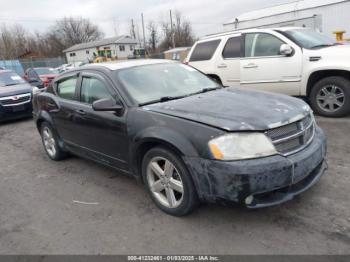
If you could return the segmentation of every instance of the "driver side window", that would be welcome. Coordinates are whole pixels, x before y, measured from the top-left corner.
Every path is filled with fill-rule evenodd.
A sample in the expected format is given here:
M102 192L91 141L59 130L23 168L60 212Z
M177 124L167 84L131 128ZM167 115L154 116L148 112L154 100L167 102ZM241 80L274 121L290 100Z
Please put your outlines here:
M96 78L90 77L83 77L82 81L81 90L81 102L89 104L91 104L98 100L103 99L108 99L112 98L112 96L105 85L102 81Z

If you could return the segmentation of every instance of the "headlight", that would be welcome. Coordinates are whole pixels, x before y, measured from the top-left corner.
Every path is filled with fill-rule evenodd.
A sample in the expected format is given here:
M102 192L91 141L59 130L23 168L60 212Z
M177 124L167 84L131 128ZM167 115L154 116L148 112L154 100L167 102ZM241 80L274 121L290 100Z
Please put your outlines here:
M262 157L269 156L277 154L276 150L270 139L263 133L234 133L219 137L209 141L209 147L211 152L215 159L220 160L233 160L250 159Z

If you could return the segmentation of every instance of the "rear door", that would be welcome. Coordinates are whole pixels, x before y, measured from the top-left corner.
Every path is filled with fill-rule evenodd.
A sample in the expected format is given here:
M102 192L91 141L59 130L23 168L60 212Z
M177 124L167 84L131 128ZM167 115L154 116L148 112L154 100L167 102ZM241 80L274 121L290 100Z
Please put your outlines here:
M95 101L106 98L110 99L117 100L123 104L122 100L112 83L105 75L97 72L82 72L81 79L79 86L79 102L75 107L74 125L78 134L76 143L79 147L83 148L88 157L93 158L99 161L117 168L124 170L128 170L128 141L126 125L126 106L123 113L119 115L115 112L111 111L107 112L98 112L93 110L92 105Z
M241 34L236 34L238 35L233 35L227 38L222 53L217 56L216 63L217 73L221 80L224 86L228 86L240 83L240 68L241 46Z
M241 80L241 85L246 88L263 90L291 95L300 95L301 78L302 68L302 58L301 49L296 46L286 39L283 39L279 36L265 32L257 32L244 34L244 56L241 60L240 70ZM292 46L295 52L290 56L280 55L280 49L281 45L286 43Z
M216 72L216 62L214 58L215 56L216 58L216 52L218 52L218 47L221 42L221 39L216 39L212 40L209 40L198 42L197 43L193 48L189 56L189 65L190 65L206 74L215 74Z

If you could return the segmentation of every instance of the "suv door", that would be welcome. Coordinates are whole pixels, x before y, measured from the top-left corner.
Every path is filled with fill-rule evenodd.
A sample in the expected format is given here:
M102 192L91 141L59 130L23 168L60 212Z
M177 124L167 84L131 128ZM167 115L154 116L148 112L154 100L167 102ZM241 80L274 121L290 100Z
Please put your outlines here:
M216 65L218 74L224 86L229 86L233 84L240 84L240 69L241 47L241 35L233 35L228 38L223 48L223 50L216 61Z
M286 44L285 40L283 40L275 35L263 32L262 32L244 34L244 57L242 57L240 66L241 84L243 87L263 90L291 95L300 95L302 67L302 58L301 49L287 41L287 43L293 47L294 51L292 55L288 56L280 55L280 48L282 44Z
M126 123L126 111L119 115L115 112L111 111L103 112L98 112L93 110L92 105L95 101L106 98L116 100L122 103L120 97L114 88L112 83L103 75L98 73L82 72L79 88L79 102L75 109L74 125L76 126L79 137L76 142L78 146L84 148L85 154L89 157L119 169L124 170L128 170L128 143Z

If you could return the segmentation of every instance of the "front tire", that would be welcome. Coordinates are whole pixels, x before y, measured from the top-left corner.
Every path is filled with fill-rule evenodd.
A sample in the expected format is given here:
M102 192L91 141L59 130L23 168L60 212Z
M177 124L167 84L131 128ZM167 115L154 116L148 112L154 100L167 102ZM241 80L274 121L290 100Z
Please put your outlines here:
M316 113L322 116L331 117L342 117L346 116L350 114L350 82L348 79L341 77L335 76L333 77L329 77L322 79L315 84L310 93L310 98L309 96L311 106Z
M58 138L51 125L46 122L45 122L41 124L41 136L43 145L46 152L50 159L54 160L55 161L59 161L65 159L67 156L67 152L63 151L60 147L58 142Z
M194 210L198 203L198 197L191 177L185 165L179 156L166 148L160 147L156 147L147 152L143 159L142 166L142 173L145 184L150 195L155 204L163 211L168 214L175 216L183 216L188 214Z

